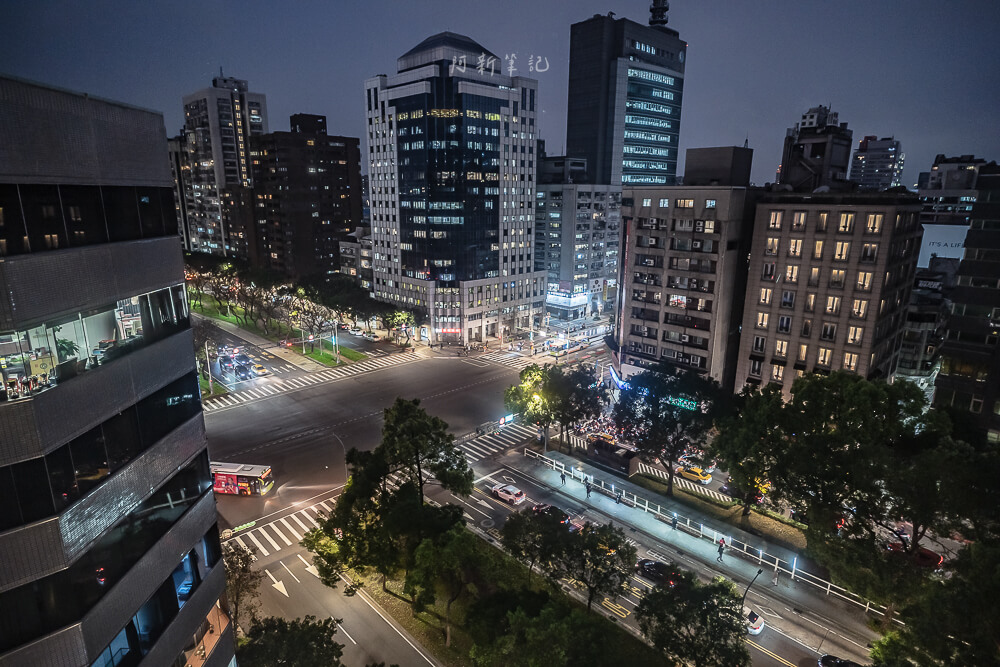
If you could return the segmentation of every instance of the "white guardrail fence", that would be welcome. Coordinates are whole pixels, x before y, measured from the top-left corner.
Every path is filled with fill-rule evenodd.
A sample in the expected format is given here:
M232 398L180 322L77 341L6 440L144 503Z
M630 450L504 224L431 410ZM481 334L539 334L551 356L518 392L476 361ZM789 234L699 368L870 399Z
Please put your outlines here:
M790 562L717 531L690 518L665 509L661 505L620 488L614 489L613 485L573 467L568 467L560 461L552 459L525 447L524 456L537 460L544 465L582 483L586 480L590 481L592 489L615 499L617 493L622 493L622 502L652 515L660 521L696 537L717 543L720 537L726 537L729 552L761 566L766 566L774 572L775 576L782 573L788 575L792 582L799 581L863 608L865 612L884 616L887 607L872 602L844 588L797 568L797 557Z

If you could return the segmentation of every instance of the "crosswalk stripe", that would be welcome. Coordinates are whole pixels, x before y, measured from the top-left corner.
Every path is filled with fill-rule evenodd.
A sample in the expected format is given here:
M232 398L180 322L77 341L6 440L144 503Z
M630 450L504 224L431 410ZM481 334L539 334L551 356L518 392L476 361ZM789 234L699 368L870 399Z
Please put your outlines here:
M325 501L322 501L318 504L323 507L325 511L329 514L332 510L326 503Z
M479 460L479 457L474 456L472 455L468 452L464 450L462 450L462 452L468 460L470 464L475 462Z
M247 536L258 548L260 552L263 556L268 556L269 553L260 541L255 537L253 533L248 533Z
M299 519L297 513L290 516L295 522L299 524L304 532L307 532L311 529L303 521Z
M234 538L235 542L245 549L248 549L247 545L245 544L241 538L241 537L238 536Z
M491 455L493 452L490 451L472 442L467 442L469 443L464 443L463 447L468 451L473 452L483 457Z
M319 524L306 510L302 510L300 513L310 522L315 526L318 528Z
M287 538L281 530L279 530L276 524L278 522L273 522L267 526L281 538L285 542L286 546L291 546L292 542L289 540Z
M249 389L251 390L247 390L247 393L257 398L262 398L264 394L258 393L258 390L254 389Z
M286 518L282 518L279 522L283 523L287 530L295 537L297 541L301 541L302 535L297 532L291 525Z
M285 383L294 387L299 388L306 386L306 385L296 378L286 379Z
M275 551L281 550L278 544L262 526L261 528L253 532L260 532L264 538L268 540L273 547Z

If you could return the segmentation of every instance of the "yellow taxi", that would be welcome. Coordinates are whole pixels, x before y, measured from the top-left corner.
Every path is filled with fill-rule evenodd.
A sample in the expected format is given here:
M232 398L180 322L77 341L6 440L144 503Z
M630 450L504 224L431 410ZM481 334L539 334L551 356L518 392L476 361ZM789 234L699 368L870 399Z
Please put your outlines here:
M701 468L683 466L676 469L674 473L685 479L705 485L709 484L712 480L712 476L709 474L704 472Z

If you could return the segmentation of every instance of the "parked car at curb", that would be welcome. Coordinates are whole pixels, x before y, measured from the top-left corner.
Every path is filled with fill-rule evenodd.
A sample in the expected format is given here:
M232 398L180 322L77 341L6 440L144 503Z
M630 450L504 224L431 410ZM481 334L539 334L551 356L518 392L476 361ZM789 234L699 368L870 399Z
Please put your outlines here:
M747 633L755 636L760 634L764 628L765 623L763 618L747 606L743 605L743 614L746 621Z
M683 466L676 469L675 473L685 479L705 485L709 484L712 480L712 476L706 473L699 468Z

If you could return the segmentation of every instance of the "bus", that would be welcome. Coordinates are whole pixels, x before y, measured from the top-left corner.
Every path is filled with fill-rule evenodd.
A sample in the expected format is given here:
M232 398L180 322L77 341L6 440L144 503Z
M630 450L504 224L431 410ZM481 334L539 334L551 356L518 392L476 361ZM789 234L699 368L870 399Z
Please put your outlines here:
M216 462L210 462L210 468L213 480L213 489L215 493L223 494L249 496L264 496L272 490L274 483L274 476L269 466Z
M576 352L588 346L587 341L575 340L568 340L570 341L556 343L552 345L552 350L550 354L553 356L558 357Z

